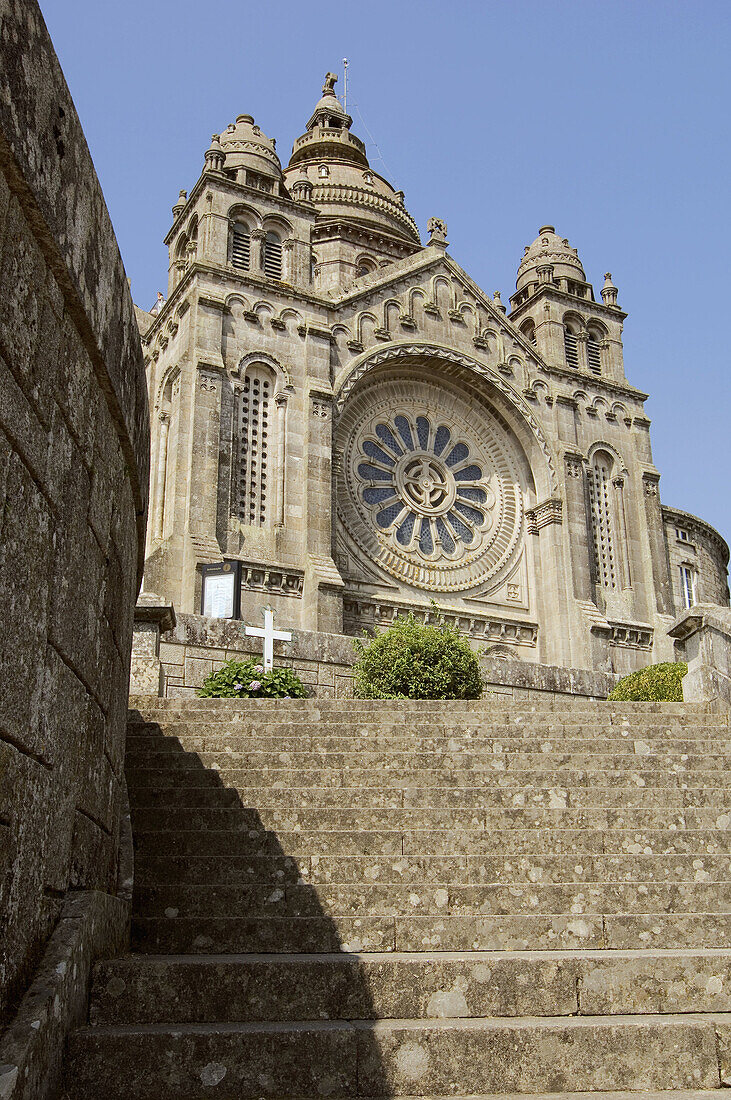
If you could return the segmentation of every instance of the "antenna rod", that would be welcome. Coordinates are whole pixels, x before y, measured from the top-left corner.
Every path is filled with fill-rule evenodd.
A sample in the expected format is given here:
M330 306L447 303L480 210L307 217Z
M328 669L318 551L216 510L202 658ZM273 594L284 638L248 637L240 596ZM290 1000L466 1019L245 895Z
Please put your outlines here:
M343 101L343 109L347 112L347 81L348 59L344 57L342 60L344 68Z

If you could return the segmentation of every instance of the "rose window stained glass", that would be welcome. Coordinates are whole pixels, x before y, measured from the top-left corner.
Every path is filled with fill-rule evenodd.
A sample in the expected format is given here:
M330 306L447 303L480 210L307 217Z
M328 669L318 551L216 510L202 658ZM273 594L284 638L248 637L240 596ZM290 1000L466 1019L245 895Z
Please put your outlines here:
M337 506L340 544L358 560L371 563L377 571L408 585L431 591L491 590L503 574L513 567L522 544L524 517L521 453L506 423L491 406L467 394L449 379L434 376L426 369L418 373L405 372L362 389L351 397L336 425Z
M375 421L372 434L361 442L361 460L357 466L361 499L371 510L377 528L392 535L400 548L417 553L424 559L448 558L456 559L478 544L481 534L491 529L496 497L482 464L471 457L469 445L450 428L423 415L412 418L401 413Z

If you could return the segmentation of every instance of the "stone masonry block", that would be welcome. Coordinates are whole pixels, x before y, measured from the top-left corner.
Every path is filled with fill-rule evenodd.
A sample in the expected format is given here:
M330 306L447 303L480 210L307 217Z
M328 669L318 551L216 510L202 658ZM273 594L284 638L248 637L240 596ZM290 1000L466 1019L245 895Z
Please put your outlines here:
M47 503L18 457L13 455L7 483L7 500L0 540L0 589L3 593L3 629L0 638L0 681L4 685L0 697L0 731L4 730L20 744L34 752L45 752L45 747L33 738L31 718L38 708L41 690L50 580L53 575L53 540L52 519Z
M6 237L13 242L12 247L4 249L0 263L0 346L12 359L13 369L26 379L31 379L33 372L33 354L40 326L41 300L38 289L45 281L46 269L42 254L23 214L18 200L13 196L8 207Z
M191 687L197 687L202 685L204 679L213 671L214 665L214 661L203 659L186 657L185 662L185 685Z
M0 356L0 426L35 478L40 484L44 484L48 457L48 445L45 432L33 408L8 367L7 361Z

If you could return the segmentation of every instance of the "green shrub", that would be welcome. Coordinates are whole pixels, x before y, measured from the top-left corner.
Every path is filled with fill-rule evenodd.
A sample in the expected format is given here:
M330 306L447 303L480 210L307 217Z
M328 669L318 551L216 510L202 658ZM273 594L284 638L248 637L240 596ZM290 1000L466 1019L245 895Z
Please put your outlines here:
M682 662L666 662L646 667L621 679L607 698L611 701L665 701L672 702L683 701L681 681L687 672L687 664Z
M354 690L356 698L475 699L480 697L484 684L477 655L456 627L449 627L442 622L437 625L425 625L410 615L398 618L393 625L368 643L358 640L354 642L357 658L354 668Z
M207 677L202 686L196 693L200 698L302 698L307 696L307 690L298 676L290 668L274 668L268 672L264 672L263 666L252 659L242 661L231 660Z

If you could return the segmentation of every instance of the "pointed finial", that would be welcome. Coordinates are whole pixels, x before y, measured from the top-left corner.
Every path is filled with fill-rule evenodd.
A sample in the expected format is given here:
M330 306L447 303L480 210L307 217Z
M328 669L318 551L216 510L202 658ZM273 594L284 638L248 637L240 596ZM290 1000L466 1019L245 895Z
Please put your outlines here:
M618 290L612 281L611 273L606 273L604 286L602 287L601 294L603 302L606 306L617 308Z
M506 313L507 311L501 300L500 290L495 290L493 297L493 301L495 305L501 312Z
M184 210L187 203L187 191L181 188L178 199L172 209L173 215L176 219L179 215Z

